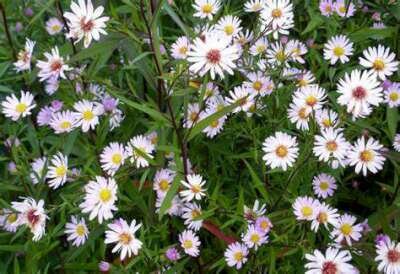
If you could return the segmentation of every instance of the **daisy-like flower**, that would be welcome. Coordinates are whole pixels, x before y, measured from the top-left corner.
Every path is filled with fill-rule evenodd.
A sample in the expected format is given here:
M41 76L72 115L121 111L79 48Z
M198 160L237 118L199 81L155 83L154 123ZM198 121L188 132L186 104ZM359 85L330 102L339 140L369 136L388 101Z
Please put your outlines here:
M84 201L79 205L83 213L90 213L89 217L90 221L97 217L100 224L105 220L113 218L113 213L111 212L117 210L115 204L117 200L117 184L113 178L105 178L100 176L96 176L96 181L90 181L85 187L85 194Z
M219 20L215 26L215 30L223 35L225 35L228 39L232 39L238 36L239 33L242 29L241 25L240 27L241 21L238 17L230 15L226 15L228 16L225 16L220 19Z
M328 17L332 15L334 12L334 4L332 0L321 0L319 4L319 8L321 12L321 14Z
M174 59L185 59L187 58L187 54L190 46L190 43L187 37L183 36L181 37L179 37L171 46L171 54Z
M316 111L315 117L320 128L322 129L333 128L337 127L339 121L338 120L338 114L332 110L328 109L321 109Z
M288 116L291 122L295 124L297 129L302 130L308 130L309 128L308 122L309 122L310 117L312 114L312 109L303 105L299 105L294 103L291 103L288 110Z
M362 137L357 140L353 146L351 146L347 154L348 160L350 166L355 166L355 171L358 175L362 170L363 175L366 176L369 169L372 173L376 173L383 168L385 158L380 151L384 148L378 141L371 137L367 141L363 135Z
M326 94L326 90L318 85L319 84L312 84L314 85L309 85L303 88L300 88L295 91L293 95L293 101L296 105L300 105L309 107L310 109L315 110L321 109L324 103L327 96Z
M1 214L0 217L0 227L1 227L6 231L14 233L21 224L20 221L21 219L18 214L8 209L0 209Z
M375 75L371 72L365 71L353 70L350 74L346 73L344 78L340 79L337 88L337 92L341 94L336 101L341 105L346 106L347 112L352 114L354 118L363 117L369 115L372 111L371 105L373 106L377 106L383 101L382 94L382 89Z
M302 56L307 53L307 48L305 44L299 41L300 40L292 39L294 40L289 40L286 44L286 50L289 56L290 60L303 64L305 63L305 61Z
M273 33L274 40L278 38L278 34L287 35L289 34L289 29L293 28L294 24L293 4L289 0L273 0L269 1L266 1L263 9L261 12L261 17L263 21L264 27L270 29L267 33Z
M376 251L377 255L375 259L378 263L378 271L389 274L396 274L400 273L400 243L397 243L390 240L384 241L380 244L376 245Z
M400 152L400 134L396 134L394 138L393 144L393 148L398 152Z
M133 219L130 225L123 219L121 218L108 225L108 229L105 233L106 235L105 244L117 243L112 250L112 253L120 252L120 257L122 262L127 256L128 258L133 255L137 256L139 251L142 247L142 242L138 239L137 239L135 234L142 225L141 223L136 224L136 220Z
M105 147L100 155L100 161L102 169L110 175L114 175L123 164L126 158L127 158L127 154L125 150L124 145L121 144L116 142L112 142L106 147Z
M238 242L234 242L228 246L224 254L226 262L227 262L228 266L232 267L236 267L236 269L240 269L247 261L247 257L249 252L247 246Z
M156 172L153 183L153 188L156 192L157 193L157 197L165 197L165 196L170 188L170 187L175 176L174 172L172 170L168 169L161 169Z
M37 158L33 161L31 165L32 171L30 174L30 178L31 178L33 184L36 184L43 180L43 178L46 178L47 174L45 167L47 160L47 158L45 157L40 157L42 158Z
M10 94L12 95L6 97L4 101L3 100L1 104L2 106L2 113L7 117L12 119L10 120L16 121L21 118L31 115L31 111L36 105L34 101L34 97L30 92L26 92L21 90L21 96L19 100L15 95L16 94Z
M179 241L185 253L193 257L197 257L199 254L199 247L201 243L198 236L191 230L184 230L183 232L179 234Z
M79 219L79 218L75 216L71 216L71 221L67 223L66 224L65 234L67 234L68 235L67 240L71 242L73 246L78 246L76 247L83 245L86 241L88 237L89 231L86 225L84 218Z
M255 222L255 228L259 231L265 234L270 233L268 232L272 229L273 225L269 218L265 216L261 216L257 218Z
M185 220L184 223L189 229L193 229L195 231L199 231L203 223L203 219L195 219L200 217L202 213L202 210L200 206L194 203L186 203L184 207L182 209L182 218Z
M252 56L256 56L260 55L265 54L268 48L268 44L269 44L268 40L266 37L262 37L258 39L257 39L254 44L250 47L250 54L254 55Z
M201 132L205 133L207 137L211 138L215 137L218 133L222 131L224 125L226 120L226 116L224 116L220 117L220 118L212 120L208 126ZM218 111L218 108L214 107L208 107L205 112L201 112L201 119L204 119L212 115Z
M199 73L200 76L204 76L209 70L212 79L215 79L216 74L218 74L222 80L224 77L224 71L231 75L233 74L233 70L236 66L235 62L239 57L238 46L230 44L230 39L224 36L218 35L217 33L213 33L206 36L204 41L198 37L194 40L189 52L187 60L191 63L190 70L195 73Z
M183 124L185 128L190 128L194 126L200 119L200 115L201 111L200 110L200 106L196 103L192 103L194 104L188 104L187 115L186 119L184 120L184 124Z
M400 83L393 83L384 91L385 97L385 101L388 105L388 106L392 108L399 107L400 105Z
M75 114L69 110L65 111L57 112L53 113L52 117L49 123L50 127L54 130L56 134L66 133L70 132L78 126L78 122L77 118Z
M193 200L193 199L197 200L201 200L204 195L205 197L205 193L204 193L206 189L203 188L206 182L202 177L201 175L191 174L190 174L186 176L186 180L181 180L181 184L187 189L180 191L180 196L184 197L183 198L183 201L189 202Z
M266 210L266 204L260 204L259 200L255 200L253 207L254 208L250 208L245 205L244 206L244 218L248 220L250 223L254 222L257 218L265 214Z
M324 199L328 197L333 196L334 192L337 188L336 181L334 177L325 173L321 173L313 178L313 183L312 181L314 193L317 197Z
M341 129L328 128L321 130L321 135L315 135L315 138L313 150L314 155L321 161L329 163L332 168L344 167L346 164L346 159L350 144L346 141L344 137Z
M26 39L24 50L21 50L18 54L17 58L17 62L14 63L15 69L18 73L19 72L27 70L31 71L31 62L33 50L36 43L37 42Z
M212 20L214 15L217 13L221 6L220 1L218 0L195 0L195 4L194 2L193 7L196 11L193 15L193 16L203 18L207 18L208 20Z
M253 248L256 250L262 245L267 242L268 238L268 236L253 225L249 225L246 233L242 235L242 240L246 245L249 248Z
M64 58L60 56L59 51L57 47L55 47L51 50L50 54L49 52L45 52L44 54L47 60L45 61L38 60L36 65L39 69L39 71L38 75L40 79L40 81L43 81L51 79L56 79L56 80L60 78L66 79L65 71L69 71L73 69L66 64L65 63Z
M318 207L320 206L320 202L317 200L307 196L303 196L301 197L297 197L292 206L297 220L304 220L311 221L316 218L318 211Z
M265 0L249 0L244 4L244 8L246 12L258 12L262 10L265 4Z
M329 247L326 251L325 255L318 250L314 250L312 254L306 254L305 257L308 262L305 266L306 270L307 268L306 274L329 274L338 273L355 274L360 273L349 263L352 258L350 252L346 250L342 251L333 247Z
M232 112L235 113L242 111L247 112L253 104L255 94L250 94L250 90L243 85L239 86L234 87L234 89L229 91L229 96L226 101L230 104L240 103L239 104Z
M46 31L51 35L55 35L61 32L64 26L64 25L58 18L54 17L51 17L46 23Z
M341 17L351 17L354 15L355 11L355 7L353 3L352 2L348 3L347 1L343 0L338 0L334 3L334 7L337 14Z
M249 79L242 84L249 89L251 93L253 93L262 97L271 94L274 88L274 84L270 78L270 77L264 75L261 71L256 71L258 72L250 72L245 76Z
M60 152L57 152L51 159L46 178L50 180L47 182L51 188L56 189L61 186L65 184L67 182L68 164L68 157L64 155Z
M149 139L142 135L138 135L138 136L133 137L129 142L126 148L127 153L130 158L131 163L135 163L136 167L138 168L145 167L149 166L149 163L147 159L151 159L154 157L151 155L154 151L154 146Z
M90 130L88 129L95 129L95 127L99 122L99 116L103 114L103 109L101 105L86 100L82 100L77 102L74 104L75 113L74 114L77 120L78 126L81 126L83 132L86 132Z
M64 16L68 21L67 23L69 27L70 31L67 36L77 40L75 43L77 43L83 39L83 43L85 48L89 47L92 40L98 41L100 38L100 33L105 35L108 33L104 30L106 26L105 22L106 23L109 19L109 17L100 17L104 10L103 6L99 6L95 10L92 4L91 0L79 0L78 3L72 2L70 7L73 12L65 12Z
M328 205L323 202L321 203L320 203L317 209L317 213L312 221L311 225L311 229L315 232L317 232L319 228L320 225L324 225L328 230L328 225L336 226L337 224L337 219L339 216L338 212L337 214L337 209L332 208Z
M312 72L305 70L303 70L298 73L297 73L295 78L297 81L296 85L301 88L307 87L315 82L315 77L312 73Z
M271 45L271 46L267 51L266 55L268 63L269 63L274 67L280 66L284 66L288 67L289 65L288 61L289 59L289 55L285 48L282 44L281 42L276 42L272 44Z
M387 76L391 76L395 72L398 70L399 62L395 60L396 57L394 53L390 51L390 48L386 48L382 45L378 45L378 47L370 47L363 51L363 57L358 58L361 65L367 68L372 72L376 73L379 79L385 80Z
M22 202L12 202L12 208L19 213L19 221L18 219L19 224L23 224L28 226L33 234L34 235L32 239L33 241L37 241L41 239L45 233L46 220L48 217L45 212L44 205L44 200L35 201L32 197L24 197Z
M332 232L331 231L331 236L333 239L334 237L336 242L340 244L344 241L350 246L352 245L352 241L357 241L361 238L362 226L359 224L355 224L356 222L356 217L352 216L348 214L341 215L343 216L338 217L337 222Z
M262 148L265 153L263 160L272 168L281 168L286 172L287 168L293 166L293 165L297 158L299 149L298 149L296 137L293 137L285 133L281 132L276 132L274 136L267 137L263 144L263 148Z
M350 57L353 53L353 43L344 35L339 35L332 37L324 46L324 59L330 61L330 65L334 65L338 60L343 64L349 61L349 55Z

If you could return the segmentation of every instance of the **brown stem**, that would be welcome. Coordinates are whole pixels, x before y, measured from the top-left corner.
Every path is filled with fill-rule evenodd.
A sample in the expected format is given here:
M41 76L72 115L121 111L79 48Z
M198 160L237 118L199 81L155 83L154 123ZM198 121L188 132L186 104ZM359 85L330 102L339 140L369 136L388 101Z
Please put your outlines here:
M9 28L7 18L5 13L5 9L2 4L1 2L0 4L0 8L3 21L3 23L7 39L10 47L12 51L12 55L14 60L17 60L17 56L16 51L13 44L9 30Z
M224 241L228 245L238 241L239 240L235 237L226 235L220 230L218 226L211 222L212 221L205 220L202 225L204 229L205 229L218 238Z
M64 16L64 13L60 0L57 0L56 3L57 8L59 15L62 20L67 31L68 34L70 31L69 27L66 20ZM73 40L71 36L69 39L69 40L71 44L73 51L74 54L77 54L77 50L76 48Z

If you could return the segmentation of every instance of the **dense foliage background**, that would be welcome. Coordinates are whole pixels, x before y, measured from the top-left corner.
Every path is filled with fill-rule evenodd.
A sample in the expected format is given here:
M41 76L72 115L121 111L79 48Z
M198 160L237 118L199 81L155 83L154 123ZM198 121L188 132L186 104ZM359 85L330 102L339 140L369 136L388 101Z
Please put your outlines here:
M238 238L246 229L247 223L243 216L243 206L251 207L256 199L267 205L267 214L273 224L268 242L251 255L241 271L260 273L304 273L304 255L315 249L324 249L329 241L329 232L321 230L318 234L311 231L308 224L296 220L291 207L294 200L300 195L312 195L312 178L323 171L337 178L338 189L328 203L343 212L351 212L360 222L367 218L372 231L352 245L353 264L363 273L376 273L374 237L379 233L385 233L395 240L399 240L400 222L399 175L400 153L389 150L383 171L376 174L355 174L353 168L333 169L318 160L312 153L316 124L311 125L309 131L300 131L287 119L287 111L295 85L294 81L280 79L280 74L271 75L278 86L270 96L263 98L264 108L251 117L241 113L230 115L222 132L211 140L201 133L201 125L189 131L180 126L188 103L199 99L199 85L210 81L209 77L179 77L187 70L188 64L168 58L170 45L181 35L195 36L194 28L200 20L193 15L192 1L133 0L93 1L95 6L103 5L110 20L107 24L107 35L84 49L81 42L73 46L63 35L49 36L45 29L45 22L51 17L60 17L60 9L69 10L70 0L28 1L1 0L2 13L0 38L0 98L21 90L31 90L37 104L43 106L58 98L67 107L87 95L75 92L76 81L86 90L92 82L104 86L108 93L118 99L125 116L120 126L111 131L106 118L94 130L84 134L78 129L66 134L54 134L50 128L38 126L34 115L15 122L1 116L0 133L1 140L16 136L22 145L9 147L1 146L0 206L11 209L11 202L22 196L44 199L49 218L46 227L46 234L39 242L33 242L28 228L20 227L15 234L3 230L0 234L0 273L90 273L98 271L98 263L103 260L110 262L115 273L146 273L165 270L167 265L173 267L168 271L201 273L212 272L236 272L227 266L223 255L228 243L206 229L200 229L201 255L195 259L185 256L176 263L170 264L164 256L165 249L178 242L178 234L185 229L182 219L165 215L165 207L158 214L155 209L156 198L152 183L155 172L166 164L165 155L170 152L189 158L194 171L206 179L207 197L203 203L203 219L209 221L227 236ZM349 63L332 66L322 56L323 44L333 35L346 34L354 44L354 56L358 56L369 46L384 44L400 57L400 2L363 1L369 12L358 10L352 18L325 17L320 14L317 1L294 1L295 26L288 35L303 41L314 39L305 56L307 70L313 72L319 84L328 91L329 105L339 113L346 138L353 141L363 134L377 138L386 148L391 148L399 122L398 109L382 105L366 118L353 121L337 103L336 84L343 74L361 66L355 57ZM113 141L125 143L133 136L153 132L158 134L157 150L149 168L136 168L126 164L114 177L118 184L118 211L115 216L144 223L137 235L144 244L138 255L122 263L104 242L105 224L99 224L96 220L87 222L90 233L87 242L81 247L70 246L63 231L71 215L80 214L79 204L83 200L82 187L95 176L104 174L98 159L103 148ZM34 65L31 72L17 74L13 68L16 53L23 48L27 37L37 42L33 59L42 59L42 54L57 45L62 56L69 56L69 65L85 68L78 79L61 81L59 89L53 96L47 95L37 77L38 70ZM70 182L55 190L42 183L35 185L30 183L31 161L42 155L52 155L59 150L69 157L69 166L80 169L80 173ZM297 137L300 153L294 166L285 172L267 167L263 159L262 142L277 131L284 131ZM240 16L244 28L257 29L255 15L243 11L244 1L226 0L217 17L228 14ZM216 82L224 94L245 80L239 71ZM372 12L379 12L386 27L381 29L372 29ZM168 100L158 94L164 83L174 91ZM179 171L183 169L181 158L175 157ZM390 80L400 82L400 75L397 71ZM9 162L15 162L16 170L10 171ZM27 16L25 11L29 6L34 12ZM159 50L161 44L167 49L167 54ZM22 24L22 30L15 31L16 24ZM153 46L148 44L150 30ZM6 34L5 21L11 37Z

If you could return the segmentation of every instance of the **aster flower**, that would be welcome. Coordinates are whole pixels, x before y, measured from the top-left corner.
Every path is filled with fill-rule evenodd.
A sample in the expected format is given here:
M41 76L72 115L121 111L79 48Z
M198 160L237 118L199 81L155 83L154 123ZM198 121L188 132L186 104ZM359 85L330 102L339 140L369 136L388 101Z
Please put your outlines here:
M262 245L267 242L268 238L268 236L260 230L258 229L253 225L249 225L247 228L247 232L246 233L242 235L242 240L246 245L249 248L253 248L256 250Z
M328 197L333 196L334 192L337 188L336 181L334 177L325 173L320 173L319 175L314 177L312 182L314 193L317 197L324 199Z
M133 137L128 143L126 150L130 159L131 163L135 163L137 169L138 168L145 167L149 166L149 163L147 159L151 159L154 157L151 155L154 151L154 146L149 139L142 135L138 135L138 136Z
M49 52L45 52L44 54L47 60L45 61L38 60L37 62L37 66L39 69L38 77L41 79L38 79L42 82L50 79L55 80L61 78L66 79L65 71L69 71L73 69L66 64L65 63L64 58L60 56L59 52L58 47L54 47L51 51L49 54Z
M83 213L90 213L89 220L92 220L97 217L100 224L105 220L113 218L113 213L111 212L117 210L115 204L118 198L117 195L117 184L113 178L105 178L100 176L96 176L96 181L90 181L85 187L85 195L84 200L79 206L82 210Z
M333 15L334 11L334 4L332 0L321 0L319 4L319 8L321 12L321 14L328 17L332 15Z
M393 144L393 148L398 152L400 152L400 134L396 134L394 138Z
M182 214L183 203L179 197L179 195L175 195L173 198L169 207L166 211L170 216L181 216ZM156 200L156 212L158 213L162 204L165 198L165 194L164 196L158 196Z
M69 110L65 111L57 112L53 113L52 117L49 123L50 127L54 130L56 134L66 133L70 132L78 126L78 122L77 118L75 114Z
M297 197L292 206L297 220L304 220L311 221L315 219L317 215L320 202L317 200L307 196L303 196L301 197Z
M75 39L77 43L83 39L83 43L85 48L89 47L92 40L98 41L100 38L100 34L106 35L108 33L104 30L106 26L106 23L109 19L109 17L101 17L104 10L103 6L99 6L95 10L92 4L91 0L79 0L78 3L72 2L70 7L73 12L65 12L64 15L68 22L67 23L69 27L70 31L67 36Z
M190 46L190 42L187 37L183 36L181 37L179 37L171 46L171 56L175 59L185 59L187 58L187 54Z
M170 187L175 176L174 172L172 170L168 169L161 169L156 172L153 182L153 188L157 193L157 197L165 197L165 196L170 188Z
M64 25L58 18L54 17L53 17L46 21L46 31L51 35L55 35L61 32L64 26Z
M247 246L238 242L234 242L228 246L224 254L226 262L227 262L228 266L232 267L236 266L236 269L240 269L247 261L247 257L249 252Z
M238 36L239 33L242 29L241 25L240 27L241 21L238 17L230 15L228 15L223 17L216 23L215 27L215 31L220 33L225 36L229 39L232 39Z
M44 126L49 125L53 115L54 111L51 107L47 106L46 106L42 108L41 108L37 116L37 122L39 126Z
M25 44L24 50L21 50L18 54L17 58L17 62L14 62L15 70L18 72L29 70L30 72L31 68L31 62L33 50L35 46L36 42L31 40L27 38Z
M338 0L334 3L334 7L336 12L340 17L344 17L348 18L353 16L355 12L355 7L353 3L351 2L349 3L344 0Z
M312 254L306 254L305 256L308 262L305 266L306 270L307 268L306 274L313 274L322 273L320 274L337 273L356 274L359 272L349 263L352 258L350 252L346 250L344 251L331 247L326 250L325 255L318 250L314 250Z
M196 219L200 217L202 213L202 209L201 208L198 204L194 203L187 203L183 206L182 211L182 218L185 220L184 223L188 228L197 231L202 227L203 221L202 219Z
M361 65L369 69L370 72L374 72L380 79L385 80L387 76L391 76L395 72L398 70L399 62L395 60L396 57L394 53L390 51L390 48L387 48L382 45L378 45L378 47L370 47L363 51L363 57L358 58Z
M331 233L331 237L335 239L336 242L340 244L344 241L350 246L352 245L352 241L358 241L361 237L362 228L360 224L356 224L356 219L355 217L348 214L344 214L338 218L337 222L332 232Z
M232 75L233 73L233 69L237 67L234 62L239 58L238 47L230 43L230 39L224 36L218 35L214 33L206 36L204 40L197 38L194 40L189 52L188 53L188 60L191 64L189 69L194 73L198 73L200 76L204 76L209 71L212 79L215 79L216 74L218 74L222 80L224 77L224 71Z
M296 39L291 39L293 40L289 40L285 45L286 49L286 51L288 54L290 60L302 64L306 63L302 56L306 54L307 52L307 48L305 44Z
M377 255L375 260L378 264L378 271L389 274L396 274L400 273L400 244L390 240L382 242L382 244L376 245L376 251Z
M0 226L4 231L15 233L20 225L21 225L21 221L20 223L21 218L18 214L8 209L0 209Z
M76 247L83 245L86 241L88 237L89 231L86 225L84 218L79 218L75 216L71 216L71 221L67 223L66 224L65 234L67 234L68 235L67 240L71 242L73 246L78 246Z
M207 137L212 138L214 137L223 130L223 127L227 118L226 117L225 115L221 117L213 120L209 123L209 124L202 132L206 134ZM201 112L200 118L201 120L206 118L212 115L217 112L218 112L219 109L215 107L211 106L212 107L208 107L205 111Z
M254 56L257 56L265 54L268 48L269 43L267 38L265 37L259 37L261 38L257 39L253 45L251 45L250 50L250 54Z
M313 110L317 110L322 108L322 107L325 102L326 97L327 97L325 89L316 84L312 84L302 88L297 89L294 93L293 96L293 102L297 105L301 106L305 106Z
M127 154L125 150L124 145L121 144L116 142L112 142L106 147L105 147L100 155L100 161L102 169L110 175L114 175L123 164L126 158L127 158Z
M265 214L266 210L266 204L260 204L259 200L255 200L254 204L252 208L250 208L245 205L244 206L244 218L248 220L248 221L252 223L253 222L259 217L260 217Z
M256 71L258 72L251 72L246 75L246 76L248 80L243 83L243 85L249 89L251 93L253 93L262 97L271 94L274 88L274 84L270 78L270 77L264 75L261 71Z
M20 119L21 118L31 115L31 110L36 107L36 105L34 101L34 97L30 92L26 92L21 90L21 96L19 100L14 94L10 94L12 95L6 97L1 103L2 109L2 113L7 117L12 119L10 120L16 121Z
M105 233L106 235L105 244L117 243L112 250L112 253L120 252L120 259L123 260L127 257L129 258L133 255L137 256L139 251L142 247L142 242L136 238L135 234L143 224L139 223L137 224L135 219L132 220L130 226L124 219L120 218L119 219L108 225L108 229Z
M51 159L48 167L48 171L46 177L48 180L47 184L48 183L51 188L56 189L61 186L65 184L67 182L68 166L68 157L64 155L60 152L57 152Z
M289 118L291 122L295 124L297 129L302 130L309 130L309 126L308 124L310 119L312 115L312 109L302 104L298 104L292 103L289 105L288 114L288 118Z
M338 119L338 115L335 111L328 109L324 108L326 109L320 109L316 111L315 117L318 124L321 129L334 128L336 128L339 122Z
M82 100L80 101L79 101L74 104L74 108L75 110L74 115L77 121L77 126L81 126L83 132L86 132L90 130L88 129L95 129L95 127L99 122L99 116L103 114L104 111L101 105L97 103L91 102L87 100Z
M268 232L272 229L273 225L269 218L265 216L259 216L255 221L255 228L259 231L265 234L270 233Z
M311 225L311 229L315 232L319 231L318 230L320 225L324 225L326 229L328 229L328 225L336 226L338 221L336 220L339 216L336 209L333 208L323 202L321 203L320 203L317 209L317 212L314 219L313 218Z
M372 173L376 173L383 168L385 158L380 151L384 148L378 141L370 137L366 141L364 135L355 142L355 143L349 150L347 155L350 166L355 166L355 171L358 175L362 170L363 175L366 176L369 169Z
M201 243L198 236L191 230L184 230L183 232L179 234L179 241L185 253L193 257L197 257L199 254L199 247Z
M400 83L392 83L384 92L385 102L387 103L389 107L393 108L398 107L400 106Z
M294 20L293 7L292 3L288 0L273 0L269 1L266 1L263 9L261 12L261 17L263 21L264 28L269 28L270 30L266 33L273 33L273 37L276 39L278 38L278 34L288 35L290 30L294 25Z
M244 10L247 12L258 12L262 10L265 4L265 0L248 0L244 5Z
M353 43L344 35L338 35L331 38L330 39L324 46L324 59L330 61L330 64L333 65L338 61L339 61L343 64L349 61L349 55L350 57L353 53Z
M217 13L221 6L220 1L218 0L195 0L195 4L194 2L193 7L196 11L193 15L194 17L207 18L208 20L212 20L214 15Z
M229 97L226 99L227 103L232 104L239 103L239 105L231 112L236 113L242 111L247 112L253 104L253 102L255 94L250 94L250 90L243 85L242 86L238 86L234 87L234 89L229 91Z

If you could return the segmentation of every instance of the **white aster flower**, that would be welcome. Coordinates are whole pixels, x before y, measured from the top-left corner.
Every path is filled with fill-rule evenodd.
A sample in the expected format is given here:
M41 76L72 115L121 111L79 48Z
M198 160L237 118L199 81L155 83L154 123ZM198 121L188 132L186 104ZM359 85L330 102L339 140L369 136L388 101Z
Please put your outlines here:
M197 257L199 254L199 247L201 243L198 236L191 230L186 230L179 234L179 241L185 253L193 257Z
M25 44L24 50L21 50L18 54L17 58L17 62L14 62L15 69L18 73L19 72L27 70L31 71L31 62L33 50L36 43L35 41L31 41L31 40L27 38Z
M108 229L105 233L106 235L105 244L117 243L112 250L112 253L120 252L120 259L123 260L127 257L129 258L133 255L137 255L143 244L138 238L137 240L135 233L142 225L141 223L136 224L136 220L134 218L130 225L123 219L121 218L108 225Z
M262 37L258 39L257 39L253 45L251 45L250 50L250 54L254 56L259 56L265 54L267 51L269 43L267 38L266 37Z
M369 71L377 74L378 78L385 80L387 76L391 76L395 72L398 70L399 62L395 60L396 57L394 53L390 51L390 48L386 48L382 45L378 45L378 47L370 47L362 52L364 57L359 57L359 61L361 65L371 70Z
M352 216L348 214L341 215L343 216L338 217L337 223L334 228L334 229L331 233L331 237L336 239L334 240L339 244L343 244L341 243L345 241L350 247L352 245L352 241L357 241L361 238L362 227L360 224L355 224L356 222L356 217Z
M240 269L247 261L247 257L249 252L247 246L238 242L234 242L228 246L224 254L226 262L227 262L228 266L232 267L236 267L236 269Z
M49 79L56 80L60 78L66 79L65 71L69 71L73 69L66 64L65 63L64 58L60 56L59 52L58 47L54 47L51 51L49 54L49 52L45 52L44 54L47 60L45 61L38 60L36 65L39 69L39 71L38 75L40 79L41 82Z
M328 225L336 226L337 224L337 219L339 216L338 212L337 214L337 209L332 208L328 205L323 202L321 203L320 203L317 209L317 212L314 219L313 218L311 225L311 229L315 232L319 231L318 230L320 225L324 225L326 229L328 229Z
M308 125L310 118L312 115L312 109L306 106L293 103L291 103L288 110L288 116L291 122L295 124L297 129L302 130L307 130L309 129L309 125Z
M194 17L207 18L208 20L212 20L214 15L217 13L221 6L220 1L218 0L195 0L195 4L194 2L193 7L196 11L193 15Z
M324 108L326 109L321 109L316 111L315 117L320 128L323 129L331 128L335 128L337 127L339 122L338 119L338 115L335 111L328 109Z
M223 17L217 22L215 26L215 30L223 35L225 35L228 39L232 39L237 37L242 28L240 25L241 21L238 17L230 15L228 15Z
M300 40L292 39L294 40L289 40L285 46L286 47L286 51L288 55L290 60L302 64L306 63L302 56L306 54L307 53L307 49L306 45L302 42L298 41Z
M64 25L58 18L54 17L51 17L46 23L46 31L51 35L55 35L61 32L64 26Z
M393 148L398 152L400 152L400 134L396 134L394 138L393 144Z
M337 188L336 181L334 177L325 173L320 173L319 175L314 177L312 182L313 186L314 194L318 197L324 199L328 197L333 196L334 192Z
M307 87L308 86L314 83L315 81L316 80L314 75L310 71L306 70L302 70L297 73L296 73L295 77L297 81L296 85L301 88Z
M244 218L250 222L254 222L258 217L260 217L265 214L266 210L266 204L260 204L259 200L255 200L253 207L254 208L250 208L245 205L244 206Z
M183 36L180 36L171 46L171 54L174 59L185 59L187 58L187 54L190 47L190 43L187 37Z
M156 172L153 182L153 188L157 193L157 197L165 197L165 196L170 188L171 185L175 176L175 174L172 170L168 169L161 169Z
M268 236L264 233L259 230L253 225L249 225L246 233L242 235L242 240L246 245L249 248L253 248L256 250L262 245L267 242L268 238Z
M312 109L312 110L316 110L321 109L324 103L327 96L326 94L326 90L318 85L319 84L312 84L296 90L293 95L293 102L297 105L306 106Z
M0 209L0 228L8 232L12 232L12 233L16 232L19 226L21 225L20 220L21 220L20 216L16 213L8 209Z
M306 254L305 256L308 262L305 266L306 270L307 268L306 274L329 274L333 273L344 274L358 274L359 272L349 263L352 258L350 252L346 250L342 251L333 247L329 247L326 251L325 255L318 250L317 249L313 251L313 254Z
M185 220L184 223L188 228L193 230L195 231L199 231L202 226L204 220L200 219L196 219L201 217L202 211L200 205L193 203L187 203L183 206L182 211L182 218Z
M274 39L278 39L278 34L288 35L290 29L294 27L294 20L293 7L292 3L288 0L271 0L265 2L265 6L261 12L261 17L263 21L264 28L268 28L267 34L272 32Z
M393 83L384 91L385 97L385 101L388 105L388 106L392 108L399 107L400 105L400 83Z
M149 163L147 159L151 159L154 157L151 155L154 151L154 146L149 139L142 135L138 135L138 136L133 137L129 142L126 148L126 150L130 158L131 163L135 163L136 167L138 168L145 167L149 166Z
M349 61L349 55L350 57L353 53L353 43L344 35L339 35L332 37L324 46L324 59L330 61L330 64L333 65L338 61L339 61L343 64Z
M66 222L65 234L67 234L67 240L73 243L72 244L72 245L77 247L83 245L86 241L88 237L89 231L86 225L84 218L79 218L75 216L71 216L71 221L67 223Z
M258 12L262 10L265 4L265 0L248 0L244 5L244 10L247 12Z
M61 186L65 184L67 182L68 168L68 157L64 155L60 152L57 152L51 159L48 167L48 171L46 177L48 180L47 184L48 183L51 188L56 189Z
M96 176L96 181L90 181L85 187L85 195L84 200L79 206L82 210L83 213L90 213L89 217L90 221L97 217L100 224L105 220L113 219L113 215L112 211L118 210L115 204L118 198L117 195L117 184L113 178L105 178L100 176Z
M105 147L100 155L100 161L102 169L110 175L114 175L123 164L127 156L124 145L116 142L112 142L106 147Z
M292 206L295 215L297 220L305 220L310 221L314 220L317 216L318 212L318 209L321 203L317 200L307 196L303 196L301 197L297 197Z
M86 132L90 130L88 129L95 129L95 127L99 122L99 116L103 114L104 110L101 106L100 104L88 101L89 100L82 100L75 103L74 106L75 111L74 114L77 120L77 126L81 126L83 132Z
M78 122L77 118L74 113L68 110L66 111L57 112L53 113L52 117L49 123L50 127L54 130L56 134L66 133L70 132L78 126Z
M389 240L390 241L385 241L381 244L376 245L376 251L377 255L375 259L378 263L378 271L388 274L396 274L400 273L400 243Z
M205 193L204 193L206 189L203 188L206 182L202 177L201 175L191 174L190 174L186 176L186 180L181 180L181 183L186 189L180 191L180 196L184 197L183 198L183 201L189 202L193 200L193 199L197 200L201 200L204 195L205 197Z
M202 132L206 134L207 137L212 138L222 131L224 125L226 120L227 119L225 115L221 117L213 120L209 123L209 124ZM218 112L218 108L214 107L209 107L203 112L201 112L200 118L201 120L206 118Z
M226 99L227 103L232 104L239 103L239 105L231 112L236 113L242 111L246 112L250 109L254 102L254 98L255 94L250 94L250 92L249 88L248 88L243 85L239 86L234 87L234 89L229 91L229 97Z
M274 84L270 77L266 76L263 72L259 71L255 72L251 72L246 75L246 76L248 80L243 83L243 85L249 89L251 93L253 93L262 97L271 94L274 88Z
M89 47L92 40L98 41L100 38L100 33L105 35L108 33L104 30L106 26L106 23L109 19L109 17L100 17L104 10L103 6L99 6L95 10L91 1L92 0L79 0L78 3L72 2L70 7L73 12L65 12L64 15L68 22L67 21L70 31L67 36L76 39L76 43L83 39L83 43L85 48Z
M1 103L2 107L2 113L7 117L12 119L10 120L16 121L21 118L31 115L31 111L36 105L34 101L34 97L30 92L26 92L21 90L21 96L19 100L15 95L16 94L10 94L12 95L6 97Z

